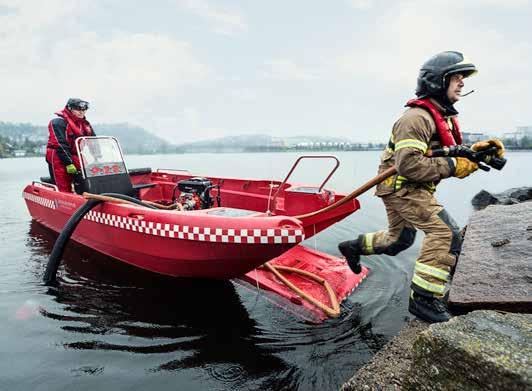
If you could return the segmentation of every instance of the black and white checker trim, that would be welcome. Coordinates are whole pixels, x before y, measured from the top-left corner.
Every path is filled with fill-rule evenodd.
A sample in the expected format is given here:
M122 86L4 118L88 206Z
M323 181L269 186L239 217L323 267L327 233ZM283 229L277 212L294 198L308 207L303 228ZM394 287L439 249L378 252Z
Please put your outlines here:
M304 230L298 229L228 229L169 224L143 220L122 216L115 215L91 210L84 217L84 219L101 224L132 231L157 236L197 241L204 241L222 243L265 244L297 244L305 239ZM49 208L53 209L57 208L56 203L52 200L29 193L23 192L24 198Z
M50 200L50 199L44 197L38 196L34 194L26 192L23 192L23 198L39 204L45 207L52 209L57 209L57 206L54 200Z
M165 237L182 239L187 240L226 243L259 244L295 244L303 241L305 236L303 230L299 229L229 229L202 227L197 227L186 225L180 225L160 223L104 213L94 211L90 211L84 218L94 222L136 232Z

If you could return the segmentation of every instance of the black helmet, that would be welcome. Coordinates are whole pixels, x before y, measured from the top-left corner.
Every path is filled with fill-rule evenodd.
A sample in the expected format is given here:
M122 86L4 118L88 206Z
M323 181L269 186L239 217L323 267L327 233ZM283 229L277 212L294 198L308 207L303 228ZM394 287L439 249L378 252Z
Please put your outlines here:
M70 110L74 109L75 110L86 110L90 107L88 102L78 98L70 98L67 102L66 107Z
M475 65L466 60L462 53L454 51L446 51L435 55L423 64L420 70L417 82L416 95L421 98L424 97L436 97L445 96L449 81L447 77L453 74L460 73L465 77L469 77L477 72Z

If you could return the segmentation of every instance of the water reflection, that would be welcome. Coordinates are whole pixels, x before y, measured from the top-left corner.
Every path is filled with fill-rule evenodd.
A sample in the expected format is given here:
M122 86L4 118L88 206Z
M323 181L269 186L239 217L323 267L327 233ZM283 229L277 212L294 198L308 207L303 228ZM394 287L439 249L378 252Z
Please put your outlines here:
M188 368L205 368L211 376L222 382L234 382L240 379L261 378L285 368L287 364L273 354L276 350L274 346L266 347L264 338L257 344L256 339L261 332L249 315L230 281L196 280L167 278L133 268L72 242L67 247L60 270L58 287L48 288L47 292L60 306L40 310L43 316L59 321L62 329L77 336L69 336L63 346L68 349L107 351L119 351L145 355L151 357L149 371L173 371ZM40 262L36 263L35 272L40 273L44 268L42 254L49 255L57 235L33 221L30 227L29 242L33 252L41 254ZM172 359L161 362L154 355L169 357L168 353L174 353Z
M44 317L58 322L63 333L59 338L61 347L71 351L92 352L100 357L97 365L78 367L72 370L73 375L103 376L104 368L112 367L116 359L114 353L132 354L136 357L143 357L140 369L148 373L166 374L179 372L178 377L190 370L195 377L206 378L222 389L335 389L352 374L355 368L368 360L386 341L382 336L373 333L372 325L360 321L361 304L348 300L342 304L342 316L319 325L311 325L282 310L256 292L247 290L228 281L198 280L167 278L133 268L72 242L66 248L58 276L59 286L46 289L46 294L54 300L40 312ZM32 221L27 239L33 273L39 282L57 235ZM196 381L191 388L204 389L202 381Z

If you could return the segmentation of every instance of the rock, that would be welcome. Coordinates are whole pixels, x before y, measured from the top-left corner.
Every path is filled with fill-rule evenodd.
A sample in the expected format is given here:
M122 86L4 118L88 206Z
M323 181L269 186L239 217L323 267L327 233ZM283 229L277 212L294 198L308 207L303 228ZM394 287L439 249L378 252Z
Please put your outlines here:
M445 323L431 325L427 330L423 331L414 343L412 367L403 384L403 389L408 390L528 390L532 389L532 314L505 314L493 311L474 311L467 315L456 317Z
M462 250L453 279L449 297L450 308L455 312L462 313L476 309L497 309L515 312L532 312L532 296L531 292L532 270L532 241L528 240L530 233L527 228L532 220L532 201L513 205L493 205L472 214L465 236Z
M384 390L389 391L396 390L400 390L405 375L410 367L412 359L412 346L420 331L424 330L430 326L426 323L418 320L413 320L405 325L401 332L383 347L373 358L369 363L364 366L348 381L341 388L342 391Z
M480 210L490 205L501 204L505 205L509 205L524 202L532 199L532 187L522 187L520 188L512 188L505 191L501 193L495 194L490 193L484 190L482 190L474 196L471 202L475 210Z
M483 209L489 205L498 204L500 203L499 200L490 193L485 190L482 190L474 196L471 202L476 211L477 210Z
M509 239L505 238L505 239L493 241L491 243L492 247L500 247L506 245L504 244L509 244L511 241Z

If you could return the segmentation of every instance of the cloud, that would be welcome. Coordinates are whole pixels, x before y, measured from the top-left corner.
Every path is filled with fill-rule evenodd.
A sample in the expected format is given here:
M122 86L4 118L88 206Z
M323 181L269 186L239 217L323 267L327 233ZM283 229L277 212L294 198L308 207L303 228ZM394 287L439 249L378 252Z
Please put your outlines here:
M375 21L375 25L379 26L371 37L360 43L352 50L337 57L336 62L338 70L355 78L364 78L377 79L391 85L402 86L413 85L420 65L432 55L445 50L457 50L463 52L475 63L492 77L496 78L515 72L521 74L527 70L523 64L530 64L532 47L529 41L509 40L501 31L485 26L480 26L470 19L470 14L478 2L475 0L465 1L452 7L433 0L411 0L401 2L390 8ZM519 58L523 61L492 61L495 53L497 58Z
M512 7L520 7L526 5L530 5L532 2L531 0L463 0L463 5L487 7L492 6L497 6L505 8Z
M402 0L390 3L383 0L355 0L327 6L311 2L305 6L306 20L294 26L303 9L298 5L285 6L281 15L278 8L260 3L246 4L209 0L174 0L154 7L144 3L119 9L102 0L78 3L71 0L0 0L0 76L4 93L0 97L1 121L45 123L69 96L79 96L92 102L89 118L92 122L128 122L145 127L160 136L188 140L218 134L236 134L258 129L287 129L287 134L301 128L311 132L318 130L352 137L360 129L369 129L375 140L386 137L392 117L402 109L400 103L414 92L419 65L435 53L446 49L463 51L480 69L479 76L467 80L466 88L479 91L467 98L463 118L478 129L511 127L516 123L530 123L531 90L530 65L532 61L532 44L527 16L531 0L466 0L448 5L435 0ZM211 31L223 34L247 34L231 40L214 36ZM246 16L237 8L243 6L257 26L251 30ZM315 28L325 16L328 22L325 30Z
M5 91L13 91L11 96L4 95L2 102L3 109L12 117L24 118L27 107L21 107L19 102L33 100L39 103L40 113L33 113L33 120L45 121L52 111L58 109L70 96L79 96L91 101L93 108L98 110L98 119L108 121L122 121L128 117L135 117L138 111L150 113L147 109L157 98L170 96L207 79L214 74L212 69L196 59L191 44L157 33L134 33L116 32L105 37L93 32L83 30L76 21L82 17L87 8L70 6L70 1L50 0L45 8L38 3L28 7L28 1L20 1L13 7L16 12L0 17L0 51L3 55L0 73Z
M205 0L178 0L178 4L210 23L212 30L216 33L226 35L230 35L248 31L248 25L245 16L235 10L222 9L222 8L214 6Z
M357 9L370 9L374 2L373 0L347 0L347 3L351 6Z
M376 28L366 40L359 40L353 49L336 58L336 67L342 78L347 76L354 82L371 82L383 92L389 91L391 95L404 90L403 100L413 95L418 71L422 63L436 53L447 50L456 50L464 53L479 69L478 75L466 81L466 89L476 89L477 93L465 99L464 112L461 118L465 128L497 131L511 127L516 118L529 118L530 96L521 92L532 90L532 82L529 69L532 62L532 44L528 35L520 32L530 30L521 26L512 26L508 24L495 23L500 7L505 12L520 13L522 1L502 2L491 0L492 4L488 11L484 2L473 0L456 3L451 7L436 0L411 0L399 2L375 19ZM530 12L529 8L521 10Z
M262 77L267 79L286 80L315 80L319 78L317 74L308 70L289 59L276 59L267 62L260 73Z
M240 101L247 102L256 100L258 95L257 94L253 89L247 88L238 88L240 89L235 89L229 90L229 95L230 97Z

